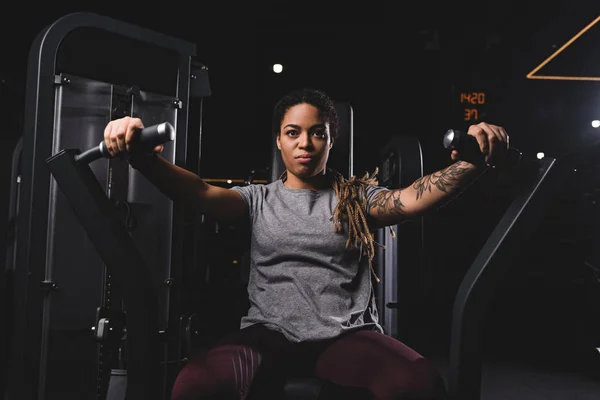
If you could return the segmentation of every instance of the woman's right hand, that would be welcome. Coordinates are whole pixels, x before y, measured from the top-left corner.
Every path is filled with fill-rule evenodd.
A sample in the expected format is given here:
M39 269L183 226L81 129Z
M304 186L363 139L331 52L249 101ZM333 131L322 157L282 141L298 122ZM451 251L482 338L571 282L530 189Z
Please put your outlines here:
M122 118L111 121L108 123L104 131L104 139L107 150L112 157L125 153L129 153L136 150L131 148L132 143L135 143L135 138L144 127L141 119L127 116ZM158 153L163 151L164 145L157 145L153 150Z

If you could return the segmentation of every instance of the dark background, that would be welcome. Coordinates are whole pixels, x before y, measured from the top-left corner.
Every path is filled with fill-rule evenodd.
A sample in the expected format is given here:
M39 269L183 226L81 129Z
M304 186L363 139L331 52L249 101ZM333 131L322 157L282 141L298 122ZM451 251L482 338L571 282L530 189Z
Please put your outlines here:
M492 342L500 352L518 341L543 353L549 344L568 339L577 349L567 356L600 346L597 279L593 270L584 264L596 240L598 177L598 129L591 128L591 119L600 119L600 81L530 80L526 75L600 15L597 1L548 1L385 2L334 3L330 2L225 2L155 3L104 3L95 7L56 1L41 9L3 13L8 23L0 24L2 145L6 160L22 131L28 50L35 36L46 26L67 13L86 11L105 15L197 44L197 60L208 67L212 95L204 100L201 175L206 178L244 178L251 170L264 171L269 167L271 146L270 125L271 108L277 98L289 90L303 85L322 88L337 100L350 102L354 110L355 174L373 170L379 161L379 150L395 135L416 135L422 143L425 173L432 172L450 162L440 140L447 127L466 128L457 92L486 92L483 120L506 127L512 145L531 156L540 151L571 164L580 172L556 201L553 212L531 242L523 244L523 253L514 270L493 308L492 329L499 340ZM506 207L506 196L475 185L471 194L428 220L428 260L434 272L438 295L434 305L442 315L439 335L447 339L446 325L457 284ZM600 77L600 22L543 69L538 74ZM9 162L2 166L2 193L8 194ZM284 74L276 75L271 72L272 63L284 63ZM564 346L558 352L569 353L574 347Z
M422 2L410 5L370 2L351 5L338 2L316 2L194 3L188 5L117 3L88 6L59 1L43 12L14 14L15 24L3 24L0 32L2 55L1 64L3 137L18 135L21 127L28 52L33 39L46 25L71 12L88 11L111 17L194 43L197 49L197 60L208 67L213 95L205 101L202 172L204 177L241 177L249 170L268 166L270 146L269 125L271 108L278 97L290 89L305 85L322 88L335 98L352 104L355 114L356 173L372 170L378 161L378 150L395 134L419 135L425 147L425 161L434 168L448 160L440 149L440 137L448 127L465 125L456 91L485 91L487 96L485 121L505 126L514 145L527 152L544 151L547 155L556 157L592 142L596 134L588 122L597 115L597 82L580 81L527 80L526 75L598 16L598 6L591 0L549 3L540 1L464 2ZM549 75L598 76L599 62L596 47L600 39L600 26L595 26L540 72ZM284 74L271 73L271 65L276 62L284 63Z

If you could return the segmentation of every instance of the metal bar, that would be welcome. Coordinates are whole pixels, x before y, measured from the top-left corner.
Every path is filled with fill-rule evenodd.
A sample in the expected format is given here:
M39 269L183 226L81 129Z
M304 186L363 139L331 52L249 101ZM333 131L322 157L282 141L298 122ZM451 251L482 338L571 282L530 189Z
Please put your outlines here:
M128 38L150 43L171 50L179 55L177 94L182 103L179 123L177 125L177 141L176 162L184 165L188 107L190 58L195 55L195 45L188 42L100 15L85 12L70 14L58 19L38 34L31 46L28 62L23 139L22 166L16 253L15 259L13 309L18 311L13 314L8 392L16 399L44 399L44 373L45 364L43 340L45 334L43 321L48 319L44 292L38 287L44 278L47 250L44 246L48 229L48 211L50 176L44 160L52 154L52 145L54 138L55 90L54 86L58 51L61 44L68 35L79 28L96 28Z
M555 198L552 194L559 190L566 176L566 169L556 165L556 159L544 158L527 170L533 172L531 176L522 180L520 189L514 199L471 265L460 285L455 299L452 318L448 382L450 398L457 400L479 400L481 396L482 362L480 328L489 304L494 295L502 277L510 267L512 259L517 255L521 244L532 235L551 202L547 200Z
M157 291L148 268L113 205L104 192L93 173L87 164L80 164L75 161L75 155L79 154L79 150L63 150L47 160L47 164L57 183L109 271L121 288L124 304L127 311L126 323L128 348L130 352L127 356L128 364L128 385L126 395L126 399L149 399L162 397L158 388L161 383L158 379L159 361L158 351L159 347L158 310Z

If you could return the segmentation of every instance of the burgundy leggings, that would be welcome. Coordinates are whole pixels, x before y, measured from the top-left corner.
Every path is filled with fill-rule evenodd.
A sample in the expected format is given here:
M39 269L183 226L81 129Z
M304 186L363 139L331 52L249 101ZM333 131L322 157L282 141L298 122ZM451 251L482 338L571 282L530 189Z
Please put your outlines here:
M361 330L346 334L337 339L315 343L291 343L280 333L259 325L255 325L227 337L212 347L196 355L180 371L172 389L171 400L228 399L282 399L284 378L294 376L316 376L349 391L342 398L350 399L352 393L362 398L386 400L397 399L446 399L445 385L435 367L419 354L394 338L375 331Z

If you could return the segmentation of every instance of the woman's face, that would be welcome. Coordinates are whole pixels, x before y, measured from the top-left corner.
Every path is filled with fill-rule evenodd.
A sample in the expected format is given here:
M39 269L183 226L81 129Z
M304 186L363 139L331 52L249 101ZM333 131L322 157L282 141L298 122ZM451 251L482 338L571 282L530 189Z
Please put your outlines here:
M309 178L322 173L325 169L332 144L329 129L329 124L321 120L318 109L310 104L302 103L288 109L280 125L280 132L277 138L277 145L281 152L282 159L288 172L301 179Z

